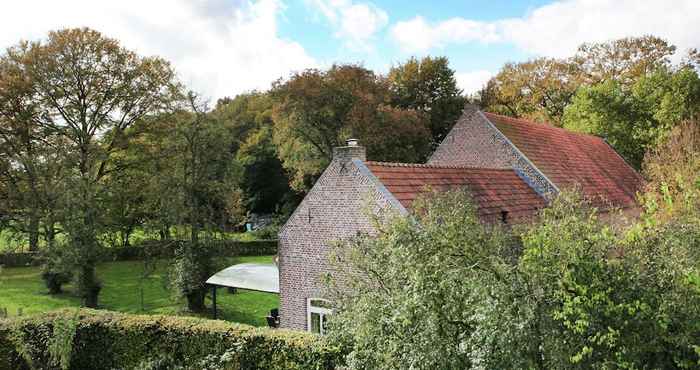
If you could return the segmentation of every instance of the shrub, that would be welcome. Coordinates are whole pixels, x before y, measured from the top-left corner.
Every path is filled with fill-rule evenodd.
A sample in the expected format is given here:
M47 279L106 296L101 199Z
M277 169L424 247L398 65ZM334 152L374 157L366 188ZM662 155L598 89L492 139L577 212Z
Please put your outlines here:
M45 284L50 294L58 294L62 292L62 286L70 282L73 276L69 273L60 272L56 272L42 268L41 277Z
M341 358L338 348L328 345L322 338L307 333L251 327L246 325L188 317L134 315L84 309L78 312L70 359L70 369L172 369L334 369ZM45 315L7 320L0 320L0 369L17 369L28 368L27 359L34 364L51 364L50 346L55 324L72 320L76 317L76 310L56 311Z
M279 231L281 226L276 223L262 227L252 232L254 237L260 240L272 240L277 239Z
M44 250L40 258L42 262L41 271L41 277L49 291L49 294L57 294L62 292L62 285L69 283L73 279L73 274L70 268L71 265L63 247L55 247Z

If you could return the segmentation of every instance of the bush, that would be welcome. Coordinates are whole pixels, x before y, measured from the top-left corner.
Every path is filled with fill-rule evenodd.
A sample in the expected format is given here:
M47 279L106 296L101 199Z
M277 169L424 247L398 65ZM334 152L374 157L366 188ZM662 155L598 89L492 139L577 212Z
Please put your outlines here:
M80 309L70 357L70 369L159 369L164 368L203 369L334 369L341 359L340 350L327 344L323 339L307 333L254 327L226 322L187 317L133 315L85 309ZM56 324L76 319L76 310L66 309L39 316L0 321L0 369L29 369L28 360L49 369L52 362L49 348Z
M72 278L72 274L63 272L56 272L44 269L42 269L41 277L45 284L50 294L58 294L62 292L62 286L70 282Z
M57 294L62 292L62 285L69 283L73 279L73 274L71 268L71 264L67 255L64 247L54 247L44 250L41 256L42 265L41 268L41 277L49 291L49 294Z
M258 239L263 240L272 240L277 239L279 232L280 228L280 224L271 224L258 229L252 232L253 236Z

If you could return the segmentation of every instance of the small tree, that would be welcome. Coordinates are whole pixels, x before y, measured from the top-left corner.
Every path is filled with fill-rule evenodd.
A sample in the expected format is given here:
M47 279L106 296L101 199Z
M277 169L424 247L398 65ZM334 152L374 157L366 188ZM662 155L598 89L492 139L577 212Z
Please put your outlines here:
M162 217L176 220L176 225L183 225L187 241L178 246L171 271L171 282L177 295L186 298L189 311L202 311L205 307L204 302L207 291L205 283L206 279L216 271L212 241L218 231L224 230L229 223L241 223L241 208L239 182L241 170L230 147L230 143L224 126L209 114L206 107L194 93L189 93L186 100L187 110L180 111L173 118L173 125L167 138L172 146L172 156L168 158L169 166L166 171L174 181L165 183L165 188L158 190L175 195L168 199L172 201L167 209L163 209Z
M483 339L474 333L479 325L499 327L502 320L496 318L496 312L513 309L514 305L501 305L500 295L508 291L507 287L514 265L510 262L514 252L512 242L499 228L481 225L470 197L464 192L440 193L414 202L412 218L398 217L387 223L378 224L377 235L362 235L338 246L334 259L344 278L331 281L330 289L338 310L331 321L331 337L349 347L348 363L350 368L421 369L469 368L478 364L474 347ZM508 350L521 348L516 340ZM484 312L491 312L490 317L484 318ZM501 335L512 334L502 330ZM489 320L487 325L481 320Z
M666 221L675 217L696 216L700 213L700 121L687 121L675 128L667 138L656 148L645 155L644 172L648 180L647 188L644 197L647 213L653 216L653 220Z

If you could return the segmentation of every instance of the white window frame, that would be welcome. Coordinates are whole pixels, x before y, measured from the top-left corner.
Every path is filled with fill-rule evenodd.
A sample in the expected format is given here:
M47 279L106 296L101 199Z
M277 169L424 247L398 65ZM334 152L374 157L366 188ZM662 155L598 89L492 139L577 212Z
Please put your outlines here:
M329 308L314 306L310 303L313 301L322 301L326 303L331 303L329 300L321 298L307 298L307 331L312 332L312 313L320 314L319 331L320 336L325 334L324 325L326 316L332 315L333 311Z

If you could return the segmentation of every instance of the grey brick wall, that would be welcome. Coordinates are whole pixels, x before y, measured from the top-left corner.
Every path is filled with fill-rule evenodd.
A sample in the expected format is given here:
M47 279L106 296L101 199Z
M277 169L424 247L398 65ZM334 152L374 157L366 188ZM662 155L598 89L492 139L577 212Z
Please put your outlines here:
M370 219L365 212L380 214L388 210L405 211L374 177L363 164L365 157L363 147L342 147L335 150L334 159L281 230L279 236L280 309L281 327L300 330L307 330L306 313L306 303L308 298L324 297L323 277L327 274L334 274L329 258L330 243L353 236L360 232L373 232L373 227Z
M428 163L438 165L450 165L489 168L514 168L524 180L546 199L551 199L558 191L555 185L543 174L474 106L467 106L458 121L429 159Z

